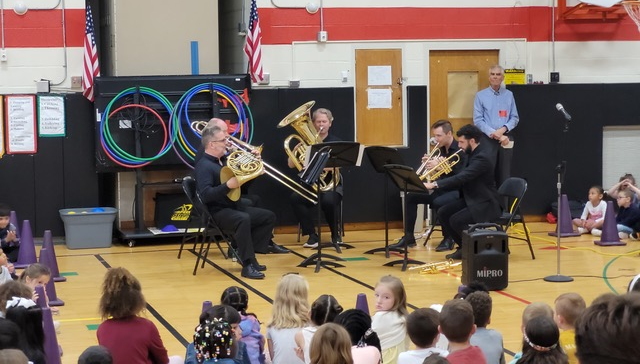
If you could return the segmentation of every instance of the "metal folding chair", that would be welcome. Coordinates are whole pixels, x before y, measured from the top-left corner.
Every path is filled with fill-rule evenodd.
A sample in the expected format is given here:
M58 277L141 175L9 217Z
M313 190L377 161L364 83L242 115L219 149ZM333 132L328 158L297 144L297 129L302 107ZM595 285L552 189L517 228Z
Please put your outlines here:
M528 229L525 222L524 217L520 210L520 206L523 198L527 190L527 183L524 179L516 177L510 177L503 182L498 190L501 197L507 200L509 210L502 213L499 219L495 222L503 226L504 231L507 232L511 226L517 223L521 223L524 231L525 237L514 235L508 235L512 238L527 242L531 255L532 259L535 259L535 255L532 246Z

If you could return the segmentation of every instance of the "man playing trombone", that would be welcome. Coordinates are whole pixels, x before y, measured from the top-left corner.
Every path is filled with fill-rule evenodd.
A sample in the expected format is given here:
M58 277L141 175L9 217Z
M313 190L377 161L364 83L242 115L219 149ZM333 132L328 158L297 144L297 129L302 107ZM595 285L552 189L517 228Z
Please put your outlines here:
M435 212L441 207L459 198L459 194L458 190L441 190L436 190L432 193L409 193L405 196L406 212L404 227L404 234L398 243L390 246L397 248L412 247L416 245L414 234L414 227L417 216L417 204L428 204ZM432 172L447 159L459 150L458 143L453 136L453 131L451 123L446 120L440 120L433 124L431 130L432 140L437 143L433 148L432 152L424 155L421 167L417 171L418 175L425 174ZM450 236L443 233L444 238L436 248L437 252L453 249L454 243ZM450 176L460 172L464 165L464 161L461 160L453 166L451 172L442 174L442 176Z
M234 176L222 184L221 179L221 171L227 160L226 155L228 144L227 134L217 126L203 129L201 142L204 147L204 153L195 167L195 175L197 186L197 190L216 223L220 226L221 229L232 234L237 245L238 253L243 267L241 274L244 278L255 279L265 278L263 272L267 267L259 264L255 256L255 252L267 252L276 218L275 214L269 210L248 206L240 200L236 202L227 197L229 192L240 187L238 179Z

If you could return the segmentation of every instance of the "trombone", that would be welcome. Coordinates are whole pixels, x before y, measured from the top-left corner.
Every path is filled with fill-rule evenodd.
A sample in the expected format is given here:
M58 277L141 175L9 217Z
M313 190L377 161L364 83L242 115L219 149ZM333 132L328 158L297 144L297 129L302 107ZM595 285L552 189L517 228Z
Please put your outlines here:
M300 184L276 169L272 166L263 161L262 162L264 169L264 173L282 184L301 196L314 204L317 204L317 194L313 191ZM261 146L257 147L236 138L232 136L228 136L227 140L229 145L236 149L253 155L254 152L259 152L263 149ZM256 156L254 157L257 159L260 157Z

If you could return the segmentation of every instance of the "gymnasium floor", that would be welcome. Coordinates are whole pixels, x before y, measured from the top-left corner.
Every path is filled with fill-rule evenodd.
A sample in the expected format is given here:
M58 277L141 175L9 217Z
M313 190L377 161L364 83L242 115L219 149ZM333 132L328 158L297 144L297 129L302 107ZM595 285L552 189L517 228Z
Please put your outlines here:
M373 286L382 275L391 274L402 278L407 291L409 304L413 308L444 302L455 294L460 283L461 266L434 274L422 274L417 270L400 271L400 267L382 267L384 263L399 256L386 259L383 252L371 256L362 252L384 245L384 230L348 232L344 240L356 248L343 251L341 256L348 259L344 268L324 268L317 274L312 267L299 269L298 264L314 251L302 248L294 234L276 235L276 241L294 250L290 254L258 256L260 263L268 265L266 280L244 280L240 277L240 266L230 260L224 260L217 249L212 250L204 269L199 269L195 277L192 272L196 256L185 250L181 259L177 259L178 244L151 244L141 241L133 248L117 244L110 248L69 250L63 245L56 245L56 251L60 272L67 277L67 282L56 283L57 296L66 303L54 318L62 323L58 340L64 351L63 364L75 364L80 353L88 346L97 344L95 331L100 321L97 309L103 275L108 267L124 266L141 281L148 304L145 316L155 322L170 355L184 355L186 343L191 339L203 301L210 300L217 303L223 290L230 285L241 285L250 292L249 311L254 312L263 323L263 332L269 319L276 285L282 274L297 271L308 279L310 286L310 302L323 293L333 294L345 308L354 308L358 292L368 296L369 308L373 307ZM546 234L555 227L546 223L529 223L536 259L532 260L525 242L512 239L510 243L509 270L509 286L503 291L492 291L493 311L490 327L503 333L508 361L512 352L519 352L521 343L520 324L522 310L529 302L542 301L553 306L554 299L561 293L572 291L580 293L588 304L600 294L624 292L629 281L639 270L640 242L629 240L626 247L601 247L594 245L592 235L562 239L561 274L573 277L575 281L567 283L551 283L543 281L543 277L557 274L555 238ZM410 249L410 257L427 262L443 261L445 253L436 253L433 248L441 238L437 231L426 248L420 239L417 248ZM390 237L400 237L400 230L390 230Z

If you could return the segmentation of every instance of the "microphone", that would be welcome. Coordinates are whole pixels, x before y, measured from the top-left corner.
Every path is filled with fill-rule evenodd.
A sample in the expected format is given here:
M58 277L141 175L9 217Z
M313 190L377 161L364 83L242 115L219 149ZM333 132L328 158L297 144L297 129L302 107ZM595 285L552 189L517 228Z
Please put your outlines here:
M438 143L434 137L432 137L431 139L430 137L429 143L432 145L437 145Z
M566 111L561 103L557 103L556 105L556 109L561 112L562 112L564 116L567 121L571 121L572 119L572 118L568 112Z

